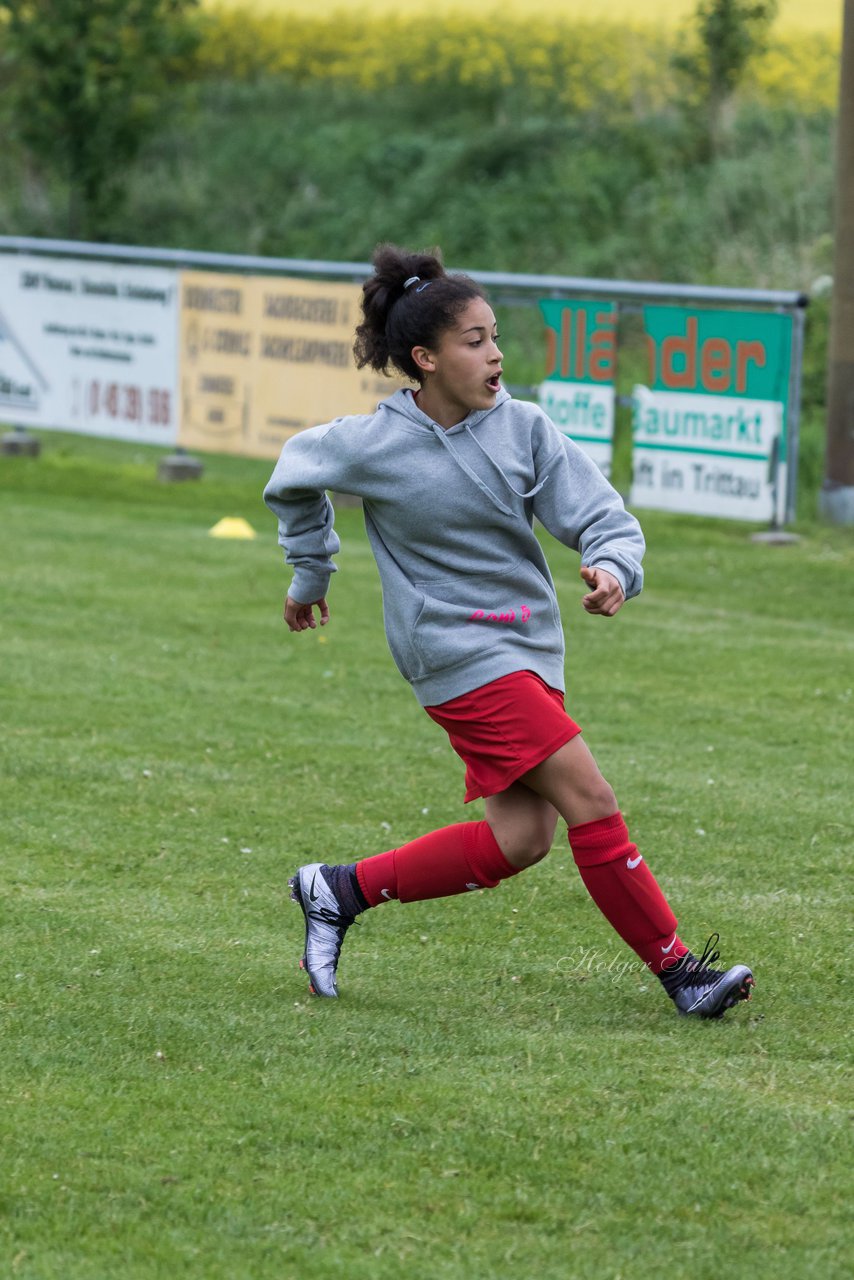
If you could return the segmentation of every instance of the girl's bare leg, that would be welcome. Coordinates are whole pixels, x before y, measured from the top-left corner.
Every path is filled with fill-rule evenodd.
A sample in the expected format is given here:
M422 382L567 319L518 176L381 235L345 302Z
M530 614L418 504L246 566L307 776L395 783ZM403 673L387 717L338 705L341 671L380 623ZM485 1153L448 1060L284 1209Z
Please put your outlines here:
M495 838L508 862L516 868L523 869L543 859L552 847L559 813L551 803L518 781L504 791L485 800L485 816Z

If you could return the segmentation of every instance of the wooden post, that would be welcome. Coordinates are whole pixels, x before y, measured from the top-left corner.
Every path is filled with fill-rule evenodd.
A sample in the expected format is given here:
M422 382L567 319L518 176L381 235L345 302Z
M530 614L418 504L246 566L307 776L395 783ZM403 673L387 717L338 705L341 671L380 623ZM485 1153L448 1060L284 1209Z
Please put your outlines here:
M854 0L844 0L844 7L836 156L834 276L828 360L827 440L825 477L820 497L820 515L837 524L854 524Z

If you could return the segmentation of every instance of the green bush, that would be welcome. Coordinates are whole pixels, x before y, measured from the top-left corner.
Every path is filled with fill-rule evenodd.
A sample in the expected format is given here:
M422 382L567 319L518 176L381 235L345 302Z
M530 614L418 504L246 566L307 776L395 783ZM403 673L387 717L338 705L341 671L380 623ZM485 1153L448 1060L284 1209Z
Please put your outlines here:
M386 237L413 244L442 243L448 260L472 268L540 271L807 289L825 267L833 170L827 113L795 118L781 110L747 104L736 118L725 148L709 164L695 161L691 127L672 110L636 119L558 113L522 114L498 122L474 108L434 111L429 130L404 89L366 95L353 87L268 79L254 84L225 82L186 89L176 96L169 126L154 139L131 176L128 206L110 225L110 239L241 252L365 261L377 240ZM26 209L0 207L5 229L25 230ZM35 224L42 234L51 227L44 215ZM62 211L56 207L52 230L60 230Z

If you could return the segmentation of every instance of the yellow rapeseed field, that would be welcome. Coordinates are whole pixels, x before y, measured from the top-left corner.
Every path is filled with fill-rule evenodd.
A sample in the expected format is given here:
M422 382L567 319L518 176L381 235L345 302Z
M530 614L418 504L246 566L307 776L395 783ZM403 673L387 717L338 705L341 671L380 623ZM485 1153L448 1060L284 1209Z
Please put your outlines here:
M458 0L241 0L241 9L281 14L288 13L308 17L323 17L334 13L408 16L423 15L428 18L449 13L478 18L492 14L532 20L560 18L574 20L622 22L628 21L634 24L674 26L690 15L697 6L694 0L551 0L545 5L542 0L486 0L476 7ZM781 0L777 25L779 31L796 30L838 35L841 29L842 0Z
M632 21L617 22L618 0L594 7L588 0L586 16L577 16L582 0L554 0L532 20L529 0L504 0L500 22L489 8L473 10L446 2L444 14L432 7L430 21L419 15L419 4L391 6L384 0L343 5L340 0L264 0L236 5L233 0L210 0L200 61L214 76L246 78L281 73L303 84L312 80L347 83L371 92L395 84L439 86L443 92L496 94L515 89L568 110L642 113L666 106L691 89L673 77L672 54L680 37L678 26L650 23L653 14L674 16L687 5L680 0L649 0L635 6ZM767 52L755 61L742 91L770 103L833 108L837 95L839 31L777 29ZM815 0L810 9L815 15L830 9L827 0ZM788 6L806 14L807 4L791 0Z

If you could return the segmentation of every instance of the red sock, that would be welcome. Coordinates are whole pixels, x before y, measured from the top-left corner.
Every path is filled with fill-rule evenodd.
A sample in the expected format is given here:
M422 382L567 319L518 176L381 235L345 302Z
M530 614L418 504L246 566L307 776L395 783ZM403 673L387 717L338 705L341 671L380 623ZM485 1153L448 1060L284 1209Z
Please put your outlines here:
M451 825L420 837L396 849L363 860L355 865L359 885L369 905L373 907L385 900L396 899L406 902L449 896L480 888L491 888L519 871L506 860L487 821Z
M617 932L656 975L688 951L677 935L677 922L661 890L635 845L631 843L622 814L618 812L607 818L574 826L567 831L571 849L583 880L593 900Z

